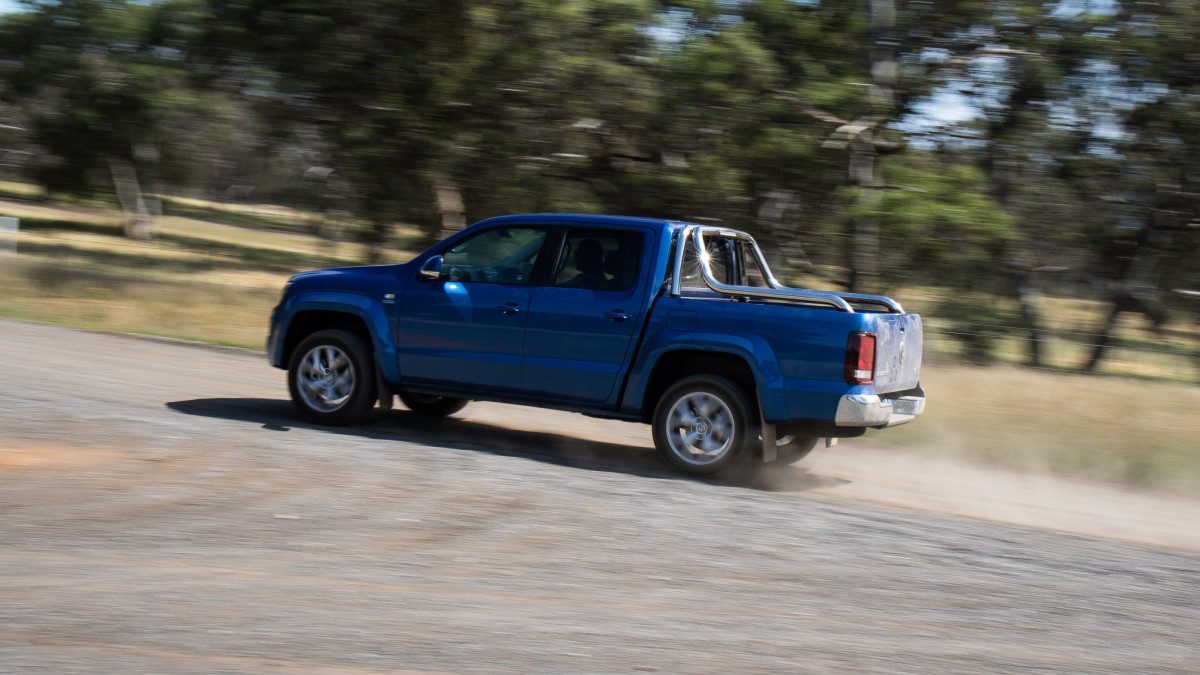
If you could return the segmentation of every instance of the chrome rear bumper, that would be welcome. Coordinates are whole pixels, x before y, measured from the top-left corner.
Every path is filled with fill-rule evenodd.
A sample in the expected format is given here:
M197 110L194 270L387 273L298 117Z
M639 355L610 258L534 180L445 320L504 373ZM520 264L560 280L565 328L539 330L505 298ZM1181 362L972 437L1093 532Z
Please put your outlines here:
M881 398L876 395L845 395L840 399L835 420L836 425L842 427L890 427L906 423L914 419L923 412L925 404L925 395L923 390L919 388L914 392L895 398Z

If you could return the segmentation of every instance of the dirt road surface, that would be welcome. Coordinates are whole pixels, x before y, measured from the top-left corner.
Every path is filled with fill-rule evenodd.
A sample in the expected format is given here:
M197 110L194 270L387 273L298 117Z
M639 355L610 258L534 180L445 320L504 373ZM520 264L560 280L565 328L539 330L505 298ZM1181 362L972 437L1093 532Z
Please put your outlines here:
M887 672L1196 672L1200 663L1200 512L1195 503L962 467L842 444L759 485L721 485L677 477L654 457L643 426L525 408L473 403L457 419L425 424L398 410L355 429L330 430L301 423L286 400L283 375L254 354L0 320L0 672L461 673L661 672L668 673Z

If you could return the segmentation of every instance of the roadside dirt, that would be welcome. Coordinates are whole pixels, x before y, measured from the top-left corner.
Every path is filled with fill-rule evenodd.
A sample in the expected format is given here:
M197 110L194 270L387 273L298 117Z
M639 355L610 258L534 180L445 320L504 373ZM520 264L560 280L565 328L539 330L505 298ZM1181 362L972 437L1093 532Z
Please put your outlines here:
M1037 476L1000 472L843 443L756 485L725 485L680 478L656 459L643 426L526 408L474 403L459 418L430 424L400 409L355 429L320 429L298 421L285 397L283 378L256 355L0 320L0 658L0 672L679 672L1193 672L1200 655L1200 552L1198 504Z
M974 466L962 461L856 446L854 440L844 440L832 448L819 447L798 465L766 477L758 487L779 492L803 492L807 497L899 507L1082 535L1200 552L1200 501L1132 491L1115 486L1075 481L1043 474L1014 472L991 467ZM459 417L511 429L548 432L565 438L600 439L653 453L647 426L594 419L568 413L495 404L471 404Z

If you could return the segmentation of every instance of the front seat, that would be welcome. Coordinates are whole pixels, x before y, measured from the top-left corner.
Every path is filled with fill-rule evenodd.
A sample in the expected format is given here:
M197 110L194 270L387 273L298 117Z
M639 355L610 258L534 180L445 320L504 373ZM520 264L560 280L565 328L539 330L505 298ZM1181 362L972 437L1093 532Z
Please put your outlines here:
M596 239L586 239L580 242L575 253L575 267L580 272L565 285L570 287L581 288L601 288L607 284L608 280L604 272L604 253L602 245Z

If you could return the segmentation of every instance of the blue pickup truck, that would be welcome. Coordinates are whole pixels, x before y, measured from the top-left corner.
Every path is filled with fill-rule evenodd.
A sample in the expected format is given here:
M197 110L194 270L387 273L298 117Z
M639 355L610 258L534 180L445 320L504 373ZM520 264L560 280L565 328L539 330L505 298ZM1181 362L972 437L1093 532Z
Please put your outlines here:
M749 234L728 228L665 220L589 215L536 214L493 217L460 231L404 264L342 268L301 273L290 279L272 316L267 348L271 365L287 370L290 396L305 418L320 424L348 424L363 417L376 405L389 409L396 395L416 414L437 417L454 414L470 400L489 400L548 407L651 424L656 449L676 468L697 475L731 475L761 463L790 464L807 455L820 439L836 439L908 422L924 411L925 394L918 381L922 358L922 322L887 297L787 288L774 279L760 250Z

